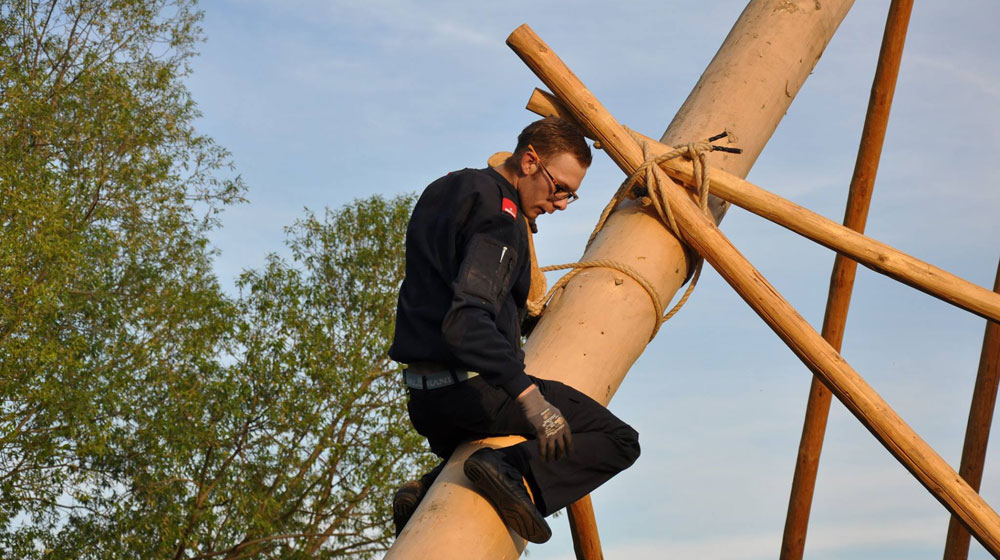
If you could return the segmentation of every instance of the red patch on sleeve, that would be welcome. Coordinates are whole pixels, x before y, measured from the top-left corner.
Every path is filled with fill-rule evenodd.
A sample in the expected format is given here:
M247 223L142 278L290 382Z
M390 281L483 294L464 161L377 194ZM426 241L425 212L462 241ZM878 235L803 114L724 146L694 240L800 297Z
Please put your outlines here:
M503 197L502 204L502 211L508 214L513 218L516 219L517 215L517 208L515 204L512 200Z

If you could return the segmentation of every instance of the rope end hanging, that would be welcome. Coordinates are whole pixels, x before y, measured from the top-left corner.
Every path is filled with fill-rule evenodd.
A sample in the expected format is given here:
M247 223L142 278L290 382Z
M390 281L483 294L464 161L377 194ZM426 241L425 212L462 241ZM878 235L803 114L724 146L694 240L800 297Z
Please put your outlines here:
M726 147L722 146L711 145L712 151L719 151L736 154L742 154L743 150L739 148Z
M728 146L717 146L711 142L729 137L729 130L723 130L723 131L705 140L706 146L710 152L725 152L731 154L743 154L743 148L731 148ZM679 148L682 146L676 146Z
M729 136L728 131L724 131L707 139L706 141L710 146L711 151L719 151L736 154L742 154L743 149L724 146L718 146L711 143Z

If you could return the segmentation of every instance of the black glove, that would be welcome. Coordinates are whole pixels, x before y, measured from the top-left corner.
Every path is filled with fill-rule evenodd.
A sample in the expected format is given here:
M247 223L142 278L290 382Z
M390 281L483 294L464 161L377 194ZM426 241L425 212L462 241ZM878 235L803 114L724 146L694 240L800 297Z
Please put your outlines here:
M549 461L557 460L572 452L572 439L570 429L561 412L554 406L545 400L537 386L533 385L518 397L517 402L521 407L528 421L534 428L540 447L541 454L544 460Z

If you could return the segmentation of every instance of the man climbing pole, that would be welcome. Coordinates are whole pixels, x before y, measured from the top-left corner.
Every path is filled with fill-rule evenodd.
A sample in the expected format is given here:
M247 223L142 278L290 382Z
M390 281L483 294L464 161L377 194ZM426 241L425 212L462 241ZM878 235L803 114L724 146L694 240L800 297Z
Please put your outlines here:
M554 117L533 122L520 133L514 153L499 167L454 171L428 185L415 206L406 235L406 274L399 295L395 336L389 357L405 365L404 378L409 390L408 410L413 425L443 462L420 479L405 484L396 492L392 508L398 536L453 451L464 441L502 435L522 435L528 440L508 448L476 450L465 462L464 471L479 492L494 505L507 526L532 543L546 542L552 533L544 518L586 495L635 461L640 452L637 432L587 395L559 382L535 378L525 372L520 329L530 285L531 256L526 225L542 214L566 209L574 199L593 157L584 137L573 124Z

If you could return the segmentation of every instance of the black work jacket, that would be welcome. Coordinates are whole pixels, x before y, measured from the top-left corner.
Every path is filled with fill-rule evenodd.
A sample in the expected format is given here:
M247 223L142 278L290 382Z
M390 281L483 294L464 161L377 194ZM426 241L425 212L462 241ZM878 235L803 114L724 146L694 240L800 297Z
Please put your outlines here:
M525 222L520 210L518 193L511 183L493 169L467 169L450 173L430 184L418 200L407 228L405 277L399 293L394 340L388 354L393 360L406 364L428 362L479 372L487 382L515 397L532 383L524 372L524 354L520 347L520 322L530 285L530 260Z

